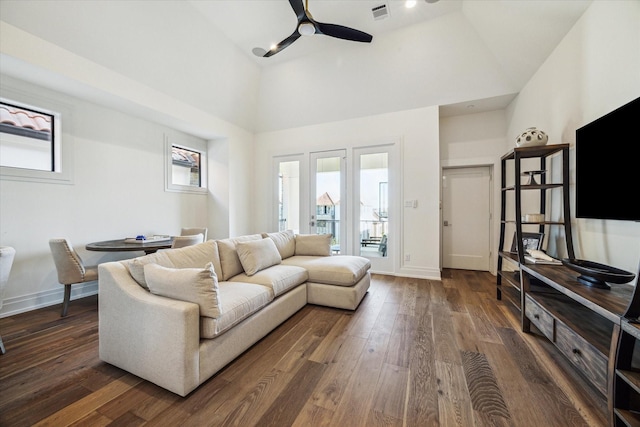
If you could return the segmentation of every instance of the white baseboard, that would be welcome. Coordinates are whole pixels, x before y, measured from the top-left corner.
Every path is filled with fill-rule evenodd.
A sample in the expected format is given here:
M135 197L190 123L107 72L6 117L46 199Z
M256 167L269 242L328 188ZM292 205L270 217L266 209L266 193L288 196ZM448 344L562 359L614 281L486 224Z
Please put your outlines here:
M62 303L64 296L64 286L60 285L59 289L55 289L36 293L37 294L26 295L5 299L0 312L0 318L6 317ZM98 281L80 284L72 285L71 292L71 300L98 294ZM69 310L73 309L71 303Z
M440 270L427 268L410 268L402 267L399 272L395 272L377 271L371 270L371 274L376 274L387 275L397 277L404 277L422 279L434 280L441 281L441 274Z

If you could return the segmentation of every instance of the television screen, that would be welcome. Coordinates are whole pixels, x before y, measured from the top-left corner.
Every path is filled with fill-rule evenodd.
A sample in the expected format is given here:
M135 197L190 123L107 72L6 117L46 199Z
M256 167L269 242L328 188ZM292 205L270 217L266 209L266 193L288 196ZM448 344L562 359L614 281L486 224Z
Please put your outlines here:
M640 185L640 157L635 152L640 146L640 97L576 130L576 192L576 217L581 218L628 220L640 221L639 189Z

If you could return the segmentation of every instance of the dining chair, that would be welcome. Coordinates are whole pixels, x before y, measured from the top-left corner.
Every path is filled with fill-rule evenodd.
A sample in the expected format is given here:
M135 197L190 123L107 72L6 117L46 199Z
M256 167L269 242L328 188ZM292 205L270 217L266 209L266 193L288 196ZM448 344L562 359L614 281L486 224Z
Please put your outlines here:
M4 293L9 276L10 272L16 252L13 247L6 246L2 246L0 249L0 309L2 308L3 302ZM0 337L0 354L5 354L5 348L1 336Z
M71 285L74 284L89 282L98 280L98 269L97 265L85 266L81 258L66 239L50 239L49 244L57 271L58 278L59 282L65 286L63 304L61 317L66 317L71 294Z
M201 243L204 241L203 234L194 234L196 235L175 236L172 243L172 248L179 248L193 245Z
M181 236L186 236L191 235L202 234L203 236L203 241L207 241L207 228L182 228L181 232Z

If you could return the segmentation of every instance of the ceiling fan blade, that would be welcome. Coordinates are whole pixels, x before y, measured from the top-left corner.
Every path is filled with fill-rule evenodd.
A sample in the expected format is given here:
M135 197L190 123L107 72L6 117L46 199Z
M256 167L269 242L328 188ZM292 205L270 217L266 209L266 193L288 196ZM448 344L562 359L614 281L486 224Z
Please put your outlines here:
M304 0L289 0L289 2L294 12L298 18L298 21L306 16L306 13L304 4Z
M362 42L368 43L372 41L373 36L367 33L354 29L340 25L315 22L317 33L346 40Z
M277 44L275 48L268 50L264 56L265 57L269 57L274 55L284 49L290 45L296 40L301 37L300 33L296 29L291 35Z

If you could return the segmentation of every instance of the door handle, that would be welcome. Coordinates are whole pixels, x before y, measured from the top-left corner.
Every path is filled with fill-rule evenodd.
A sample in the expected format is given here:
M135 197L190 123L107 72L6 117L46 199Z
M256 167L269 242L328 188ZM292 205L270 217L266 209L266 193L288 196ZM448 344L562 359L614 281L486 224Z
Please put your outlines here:
M313 227L314 225L315 227L315 222L313 221L312 221L308 224Z
M443 221L443 226L450 226L451 224L446 220Z

